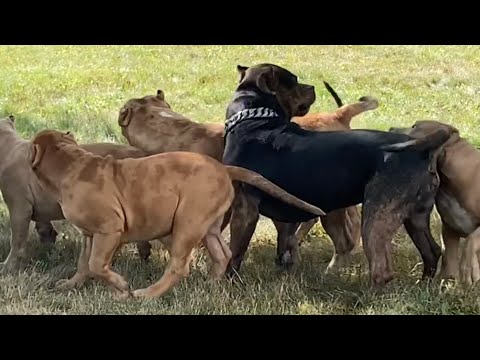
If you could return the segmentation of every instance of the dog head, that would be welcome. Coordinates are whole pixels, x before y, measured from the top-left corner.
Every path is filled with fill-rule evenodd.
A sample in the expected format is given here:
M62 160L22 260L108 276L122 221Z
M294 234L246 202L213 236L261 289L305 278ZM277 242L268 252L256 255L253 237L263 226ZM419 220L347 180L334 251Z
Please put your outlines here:
M289 120L294 116L303 116L307 114L311 106L315 102L316 96L314 86L306 84L299 83L296 75L285 69L279 66L271 64L261 64L250 67L237 65L237 70L240 74L240 78L238 90L243 89L255 88L259 89L262 93L275 97L284 112Z
M441 144L433 149L433 156L441 161L442 163L446 148L460 139L459 133L458 129L453 126L433 120L422 120L414 123L413 127L407 128L397 128L393 127L388 130L391 132L405 134L413 138L417 141L420 140L424 140L429 138L434 139L437 137L447 136L446 140L440 141ZM430 140L431 142L436 140Z
M458 137L459 133L458 129L450 125L436 121L432 120L423 120L419 121L416 121L412 127L400 128L391 127L388 132L400 133L408 135L416 139L423 138L441 130L447 133L451 134L451 137Z
M63 143L64 144L73 144L77 145L74 136L69 131L64 133L59 131L53 130L43 130L36 135L32 140L30 160L33 169L35 169L40 163L45 154L49 152L55 152L59 150L59 145Z
M165 95L163 90L158 89L156 95L148 95L141 98L136 98L128 100L121 109L119 113L118 122L119 126L123 127L127 127L130 123L132 119L133 113L141 109L145 109L151 106L163 108L172 108L165 100Z

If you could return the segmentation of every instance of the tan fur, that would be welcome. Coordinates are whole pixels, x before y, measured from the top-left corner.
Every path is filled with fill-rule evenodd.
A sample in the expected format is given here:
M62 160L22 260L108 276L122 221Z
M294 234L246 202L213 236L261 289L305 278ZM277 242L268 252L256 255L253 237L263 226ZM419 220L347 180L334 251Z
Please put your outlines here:
M272 196L297 205L304 210L323 215L321 210L300 200L282 190L261 176L247 169L223 165L210 157L192 152L170 152L138 159L117 160L110 156L100 157L86 151L77 145L72 135L50 130L44 130L36 135L32 141L31 164L42 185L49 189L60 204L67 219L84 233L84 244L79 258L77 272L73 278L57 283L60 288L69 288L82 285L89 277L94 276L103 280L122 298L130 296L129 287L125 279L110 269L113 256L123 244L134 241L146 241L171 236L171 241L167 244L170 259L162 278L150 287L133 291L133 297L155 298L163 295L188 274L193 249L201 243L205 245L213 261L212 278L218 280L223 275L231 256L230 251L222 238L220 228L225 213L230 207L235 195L232 180L243 181L258 187Z
M0 264L0 268L7 271L16 270L21 267L28 256L27 251L27 244L30 222L34 221L41 240L46 237L45 243L55 241L56 232L49 221L62 220L64 217L60 207L52 195L41 186L31 167L31 146L30 142L20 137L15 130L13 116L5 119L0 120L0 187L5 202L8 208L12 233L11 240L11 248L6 260ZM81 145L87 150L102 156L109 154L117 158L134 157L141 157L146 155L143 151L128 145L122 145L105 143Z
M155 154L170 151L190 151L208 155L219 161L222 161L224 146L224 125L217 123L203 124L192 121L172 110L170 104L165 101L164 91L159 90L157 96L151 95L127 101L119 112L118 122L124 136L130 144L151 154ZM365 111L375 109L378 105L377 100L366 96L359 102L345 105L333 112L328 112L306 115L302 117L295 117L291 120L307 129L317 131L349 130L352 118ZM350 252L360 241L360 217L356 208L331 212L327 215L325 220L329 225L329 233L336 248L329 269L337 265L338 253L344 254ZM302 239L315 224L318 219L302 224L297 233ZM150 246L147 242L137 245L142 257L148 258L150 250ZM277 228L282 229L278 222Z
M450 125L435 121L419 121L410 129L405 129L405 133L416 138L421 138L442 129L453 133L448 141L441 147L438 159L438 169L440 177L440 187L436 201L436 206L442 221L442 235L444 246L444 254L442 260L442 278L457 278L460 269L460 280L467 285L474 284L480 280L479 262L480 258L480 151L459 135L458 130ZM461 263L459 264L458 253L459 241L461 237L466 238L467 244L461 256Z

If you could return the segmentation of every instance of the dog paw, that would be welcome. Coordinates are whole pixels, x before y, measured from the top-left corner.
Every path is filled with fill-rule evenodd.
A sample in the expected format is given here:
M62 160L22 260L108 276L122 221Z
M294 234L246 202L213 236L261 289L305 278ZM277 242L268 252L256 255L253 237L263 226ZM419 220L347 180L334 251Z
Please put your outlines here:
M295 260L293 255L291 251L287 250L286 252L278 256L276 260L276 265L284 269L284 270L288 270L292 268L295 262L294 260Z
M476 261L471 264L463 264L462 267L461 272L461 276L460 276L462 284L463 284L468 287L475 285L480 279L480 269L478 263L478 261Z
M17 272L23 268L24 266L23 262L19 260L7 260L1 263L0 264L0 273L7 274Z
M350 265L351 257L347 254L342 255L340 254L335 254L332 258L330 262L325 271L325 274L331 274L337 272L346 268Z
M126 300L132 297L132 294L128 291L116 291L114 294L114 298L118 300Z
M141 299L145 299L149 297L148 294L149 293L148 289L144 288L146 289L138 289L133 291L132 294L133 298Z
M69 290L75 288L77 285L77 283L71 279L62 279L58 281L57 281L55 285L55 288L58 290Z

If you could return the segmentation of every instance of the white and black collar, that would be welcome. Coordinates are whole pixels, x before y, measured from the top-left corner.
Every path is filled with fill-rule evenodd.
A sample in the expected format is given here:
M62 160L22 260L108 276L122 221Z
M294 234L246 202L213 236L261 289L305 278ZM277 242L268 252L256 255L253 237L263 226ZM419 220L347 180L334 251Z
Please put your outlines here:
M225 122L225 134L232 130L237 124L245 120L253 119L272 118L279 117L278 113L276 113L273 109L262 107L256 108L246 109L240 111L228 118Z

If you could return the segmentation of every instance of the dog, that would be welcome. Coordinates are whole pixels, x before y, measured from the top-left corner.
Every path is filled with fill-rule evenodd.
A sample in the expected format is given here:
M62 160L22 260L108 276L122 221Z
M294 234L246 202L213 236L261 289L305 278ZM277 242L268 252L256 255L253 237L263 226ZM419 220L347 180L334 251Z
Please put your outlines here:
M30 142L20 137L16 131L14 123L16 117L10 116L0 120L0 153L2 157L0 164L0 187L5 202L9 211L10 222L12 234L10 251L5 261L0 264L0 269L7 271L17 270L22 267L27 255L27 244L30 222L34 221L36 230L42 243L55 243L58 234L51 223L51 221L64 219L61 209L49 192L42 188L31 168L28 157ZM141 150L127 145L104 143L81 145L86 150L101 156L111 155L120 159L127 157L142 157L147 155Z
M415 138L424 137L440 129L444 129L452 134L448 140L438 149L439 153L437 157L438 171L440 178L440 186L436 198L436 208L441 217L444 252L442 259L441 277L445 279L455 279L459 277L461 282L469 286L478 282L480 278L479 260L480 252L480 151L466 140L460 136L458 129L453 126L437 121L426 120L418 121L410 128L390 128L391 132L403 133ZM459 238L466 238L466 246L461 257L461 262L459 267Z
M203 124L197 123L174 111L166 100L164 91L159 89L156 94L128 100L119 111L118 122L123 135L130 145L140 148L150 154L154 154L172 151L187 151L196 152L210 156L218 161L222 161L224 146L224 124L212 123ZM329 269L345 262L338 260L345 258L360 240L360 218L356 209L350 207L346 212L342 209L332 212L326 216L322 217L322 224L331 238L335 249ZM332 113L322 113L292 119L317 131L345 129L349 129L351 118L362 112L375 109L379 105L375 99L367 97L361 98L359 103L344 105L341 100L329 84L324 84L337 102L339 109ZM297 242L287 235L285 224L273 221L278 233L277 242L277 253L281 254L286 241ZM139 252L145 260L150 256L151 246L148 242L138 243ZM314 220L301 226L298 232L301 236L305 236L318 219ZM284 256L277 259L277 264L289 266ZM222 231L227 226L230 219L229 211L222 226ZM293 264L293 258L289 264Z
M331 212L326 216L318 218L302 223L296 232L294 237L289 239L281 234L288 234L288 224L273 221L279 235L277 239L278 246L277 259L278 264L289 267L293 265L295 259L295 251L292 255L287 249L296 249L296 242L299 246L311 229L320 219L323 227L333 240L334 244L334 252L331 260L326 270L327 274L332 269L344 267L348 264L349 255L354 248L360 244L361 221L359 212L356 206L352 206L345 209L339 209ZM301 117L293 117L291 121L295 122L304 129L314 131L342 131L350 130L352 118L364 112L378 108L378 100L372 97L368 96L361 97L358 102L344 105L341 99L329 83L323 81L324 85L335 101L338 107L337 111L315 113L307 114ZM282 255L286 253L286 257Z
M403 222L413 242L419 243L424 236L432 238L429 227L429 219L438 185L438 178L432 154L450 135L446 130L440 130L422 139L414 139L408 135L372 130L357 130L326 132L315 132L309 131L290 121L293 116L305 116L316 99L315 89L311 85L299 83L297 76L286 69L273 64L260 64L252 67L236 66L240 76L240 82L226 110L224 164L246 168L258 173L299 198L318 206L327 212L356 205L362 202L362 243L369 264L370 282L375 286L383 286L394 278L391 254L391 238ZM258 190L241 183L237 188L230 225L232 258L227 273L231 276L238 272L258 220L260 214L277 221L289 223L295 228L299 223L313 219L312 215L283 204ZM437 245L427 251L420 249L424 267L423 278L433 277L441 251Z
M225 214L230 207L234 197L233 181L241 181L264 191L276 198L315 216L325 214L322 210L294 197L256 173L242 168L225 166L207 155L189 152L170 152L142 158L117 160L111 156L101 157L84 150L78 145L70 132L65 133L53 130L43 130L33 138L29 152L32 168L42 185L49 189L61 207L66 219L76 226L83 233L84 237L76 274L71 279L58 281L57 287L66 289L82 285L91 275L104 280L119 297L155 298L163 295L182 279L188 276L193 249L201 243L206 247L213 262L211 277L214 281L222 277L231 255L227 245L223 241L220 228ZM112 257L123 244L134 241L150 241L160 238L164 241L171 258L160 280L149 287L130 292L127 281L120 275L111 270Z

